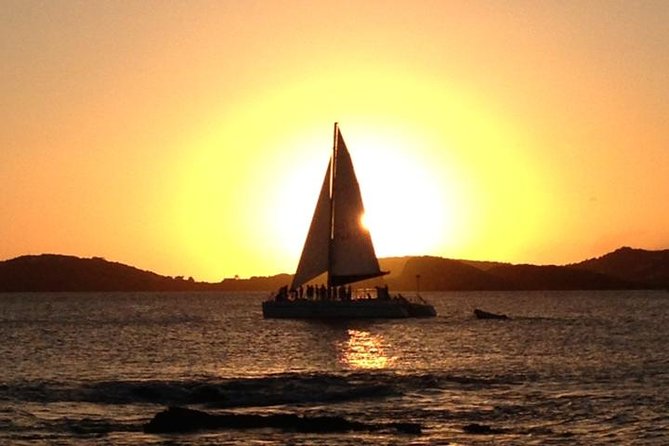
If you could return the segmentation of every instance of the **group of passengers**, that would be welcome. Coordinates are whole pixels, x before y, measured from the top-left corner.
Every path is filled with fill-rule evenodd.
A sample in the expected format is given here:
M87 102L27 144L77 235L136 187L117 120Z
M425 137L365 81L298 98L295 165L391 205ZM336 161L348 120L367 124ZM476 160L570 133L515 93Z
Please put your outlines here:
M287 285L280 288L275 297L275 301L282 301L302 299L313 300L331 300L350 301L352 298L352 291L351 286L328 287L322 284L320 285L313 285L301 286L296 289L288 289ZM376 287L376 297L382 300L390 299L388 286ZM369 299L373 297L368 293L365 297Z
M313 300L343 300L341 301L351 300L352 294L351 286L328 287L322 284L320 285L313 285L301 286L296 289L288 289L288 286L284 286L280 288L276 296L277 301L302 299Z

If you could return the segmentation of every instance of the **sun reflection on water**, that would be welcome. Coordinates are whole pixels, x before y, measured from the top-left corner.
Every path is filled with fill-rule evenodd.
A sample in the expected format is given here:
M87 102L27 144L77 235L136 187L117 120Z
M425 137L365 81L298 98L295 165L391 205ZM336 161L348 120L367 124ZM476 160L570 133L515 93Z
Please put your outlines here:
M392 366L396 359L394 356L390 356L385 352L384 348L388 346L383 337L380 335L361 330L347 329L348 339L338 343L339 357L339 362L354 369L378 369Z

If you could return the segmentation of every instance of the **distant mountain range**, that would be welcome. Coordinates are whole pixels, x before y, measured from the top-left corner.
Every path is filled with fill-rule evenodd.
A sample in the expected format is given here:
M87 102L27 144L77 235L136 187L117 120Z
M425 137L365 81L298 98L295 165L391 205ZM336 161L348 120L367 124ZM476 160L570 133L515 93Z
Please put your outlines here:
M448 259L430 256L385 258L380 260L382 269L392 272L383 279L364 282L360 286L370 286L385 283L393 290L415 290L418 286L421 291L470 290L536 290L613 289L669 289L669 250L653 251L624 247L603 256L568 265L534 265ZM0 262L0 292L83 291L271 291L290 283L292 276L288 274L244 279L225 279L219 283L198 282L190 278L164 276L98 257L88 258L49 254L24 256Z

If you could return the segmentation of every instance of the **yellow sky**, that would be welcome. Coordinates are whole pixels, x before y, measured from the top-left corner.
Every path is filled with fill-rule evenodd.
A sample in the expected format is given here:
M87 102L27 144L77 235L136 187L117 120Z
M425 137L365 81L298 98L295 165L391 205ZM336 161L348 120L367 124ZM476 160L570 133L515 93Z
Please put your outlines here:
M669 29L669 2L665 1L317 1L144 1L114 2L9 0L0 9L0 259L44 252L103 257L162 273L213 281L237 274L244 276L294 272L330 153L333 121L339 121L360 181L374 243L380 256L419 254L515 262L565 263L603 254L622 245L656 249L669 247Z

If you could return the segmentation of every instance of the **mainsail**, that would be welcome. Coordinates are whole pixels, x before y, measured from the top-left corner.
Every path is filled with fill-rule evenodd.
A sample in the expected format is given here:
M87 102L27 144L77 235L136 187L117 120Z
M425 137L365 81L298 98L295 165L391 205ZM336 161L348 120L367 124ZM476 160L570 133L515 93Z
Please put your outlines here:
M364 211L359 185L355 174L351 158L337 124L335 122L335 132L333 154L329 162L309 231L291 288L295 289L324 272L328 273L328 286L337 286L382 275L369 232L361 223Z

